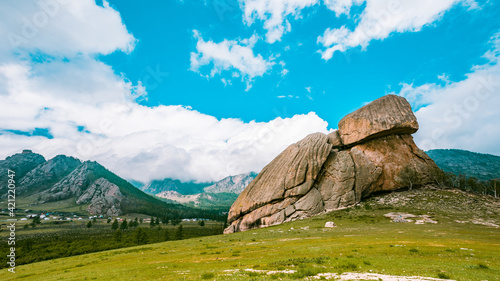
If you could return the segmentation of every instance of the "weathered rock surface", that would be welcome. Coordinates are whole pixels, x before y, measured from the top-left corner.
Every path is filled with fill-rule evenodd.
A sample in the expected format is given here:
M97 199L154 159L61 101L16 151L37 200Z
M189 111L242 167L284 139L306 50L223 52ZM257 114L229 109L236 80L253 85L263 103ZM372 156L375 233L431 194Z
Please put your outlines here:
M233 176L229 176L217 182L212 185L206 187L202 190L206 193L233 193L240 194L245 188L258 174L252 172Z
M32 190L41 191L57 182L66 176L80 165L81 161L75 158L62 155L58 155L52 159L39 165L27 173L19 182L16 192L20 194Z
M116 216L121 215L120 204L124 197L120 190L118 186L114 184L103 178L99 178L99 179L92 183L85 191L76 201L77 204L90 204L87 208L88 212L93 215L98 214L105 214L108 216Z
M418 129L418 124L409 104L404 98L390 95L379 99L350 114L341 120L338 131L334 131L327 136L321 133L312 134L297 143L290 146L265 167L240 195L230 209L228 217L229 226L223 233L230 233L278 224L312 216L325 212L350 206L359 202L365 197L375 192L401 188L395 179L400 171L408 165L420 174L423 183L430 181L431 170L438 168L427 155L416 146L411 135Z
M395 134L414 134L418 129L418 122L412 111L409 103L402 97L391 95L386 95L351 113L341 119L338 125L340 136L344 145L350 145L375 138Z
M63 178L49 189L41 193L40 200L45 202L63 200L72 197L76 196L80 196L90 184L94 181L93 178L94 172L99 164L95 162L87 161L80 165L69 174Z
M40 154L34 153L29 150L24 150L22 153L18 153L8 157L4 160L0 160L0 172L1 176L0 187L1 195L0 193L0 198L7 196L8 181L7 180L8 170L11 170L15 172L14 179L17 183L25 175L30 171L47 160Z

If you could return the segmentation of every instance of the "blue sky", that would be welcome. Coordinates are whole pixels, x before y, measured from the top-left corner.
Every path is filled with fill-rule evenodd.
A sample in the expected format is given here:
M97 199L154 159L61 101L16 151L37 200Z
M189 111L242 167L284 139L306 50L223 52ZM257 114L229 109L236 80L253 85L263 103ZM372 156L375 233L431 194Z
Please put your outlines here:
M332 131L342 117L370 101L387 94L402 95L410 101L421 126L414 140L422 149L457 148L500 155L500 112L497 108L500 104L500 5L497 1L449 0L436 1L344 0L250 0L92 1L43 0L39 1L3 1L0 5L0 35L5 39L0 44L0 156L5 157L28 147L50 158L60 153L98 161L123 177L141 181L169 177L185 180L210 181L229 175L259 170L287 146L310 133Z
M402 82L419 85L427 83L442 83L438 76L446 73L450 81L461 81L474 65L485 63L485 59L481 57L489 48L486 43L500 28L498 7L485 3L481 9L473 10L466 6L457 4L444 14L441 19L424 26L420 32L407 32L393 35L383 40L370 42L365 51L358 47L343 53L337 53L328 61L322 60L317 39L326 28L345 25L353 27L354 10L349 18L344 15L339 18L324 6L310 7L301 11L301 20L291 20L292 31L282 36L281 41L270 44L261 37L253 49L254 54L261 54L265 59L274 56L274 64L264 75L253 78L251 90L246 91L246 83L231 77L232 71L226 71L209 79L201 77L210 73L210 66L201 67L200 73L190 71L190 53L195 50L197 40L193 36L193 30L198 30L205 40L222 41L249 38L255 34L264 38L266 31L259 21L249 26L242 21L243 13L237 1L186 1L148 1L141 3L134 1L110 1L111 6L119 11L127 28L139 41L131 55L119 52L103 57L103 61L113 66L117 73L124 73L131 81L142 80L148 92L148 100L140 103L150 106L161 104L177 104L190 106L199 111L219 118L239 118L247 122L252 120L267 121L273 119L278 115L288 117L313 111L330 123L330 128L335 128L338 120L367 101L375 99L387 93L400 90ZM159 83L150 79L149 88L145 77L158 68L164 75ZM288 72L284 77L279 62L284 62ZM232 80L232 85L226 86L220 79Z

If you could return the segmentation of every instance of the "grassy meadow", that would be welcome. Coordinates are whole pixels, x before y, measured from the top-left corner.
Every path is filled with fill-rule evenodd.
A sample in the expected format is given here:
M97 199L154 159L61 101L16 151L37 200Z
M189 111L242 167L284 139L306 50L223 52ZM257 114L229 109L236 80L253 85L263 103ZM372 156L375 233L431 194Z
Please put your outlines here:
M358 206L302 220L276 226L227 235L219 235L145 245L46 261L19 266L14 275L3 268L0 274L1 280L232 280L312 280L314 275L319 279L321 273L361 272L403 276L419 276L458 280L500 280L500 230L497 226L500 222L499 200L454 190L426 189L392 193L370 198ZM410 213L417 216L428 215L437 223L394 222L383 215L392 212ZM338 227L324 228L326 221L333 221Z

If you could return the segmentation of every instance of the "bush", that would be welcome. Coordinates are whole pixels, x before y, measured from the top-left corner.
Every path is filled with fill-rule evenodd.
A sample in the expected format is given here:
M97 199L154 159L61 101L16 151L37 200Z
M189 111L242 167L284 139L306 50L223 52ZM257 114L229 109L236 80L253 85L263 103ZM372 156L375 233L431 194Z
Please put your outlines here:
M446 274L442 272L440 272L437 274L438 278L446 279L450 279L450 277Z
M486 264L482 263L479 263L477 266L478 269L489 269L489 268Z
M292 275L293 278L304 278L310 276L314 276L321 272L318 268L310 267L302 267L304 268L299 268L297 272Z
M404 188L406 187L410 190L412 190L415 185L419 185L421 180L420 176L416 170L411 166L407 165L399 172L396 178L397 183L401 185L400 186Z
M213 273L203 273L201 276L202 279L210 279L215 277L215 274Z

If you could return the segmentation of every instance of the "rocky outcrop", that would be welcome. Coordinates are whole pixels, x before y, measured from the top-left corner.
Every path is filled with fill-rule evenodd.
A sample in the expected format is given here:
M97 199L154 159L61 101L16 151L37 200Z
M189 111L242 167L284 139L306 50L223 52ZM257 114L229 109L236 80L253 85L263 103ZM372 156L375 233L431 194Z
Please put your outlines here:
M104 214L108 216L117 216L122 214L120 208L120 203L124 197L120 190L118 186L114 184L103 178L99 178L99 179L92 183L85 191L76 201L77 204L89 204L87 211L92 215L100 214Z
M69 174L63 178L55 184L49 189L45 191L40 194L40 200L46 202L62 200L72 197L76 196L80 196L90 185L94 181L95 177L94 178L95 170L100 166L97 162L86 161L80 165Z
M39 165L27 173L19 182L16 192L19 194L30 191L42 191L60 180L74 170L81 164L81 161L75 158L63 155L59 155Z
M359 202L365 197L375 192L402 188L395 179L403 168L409 165L420 174L424 183L430 181L431 171L437 168L434 162L416 146L411 135L418 129L418 124L409 104L404 98L390 95L381 98L348 115L339 122L339 131L334 131L327 135L320 133L313 134L290 146L265 167L240 195L231 208L228 215L229 226L223 233L230 233L278 224L312 216L325 212L350 206Z
M229 176L217 182L212 185L206 187L202 190L206 193L231 193L240 194L257 175L256 173L252 172L233 176Z
M39 165L45 162L45 158L41 155L33 152L29 150L25 150L21 153L18 153L8 157L4 160L0 160L0 173L1 177L0 184L0 192L1 190L0 198L6 197L7 193L6 191L8 187L7 174L8 176L8 170L11 170L15 172L14 179L17 182L21 180L27 173Z
M341 139L344 145L347 146L379 137L395 134L413 134L419 129L417 120L412 111L409 103L404 98L393 95L388 95L374 101L341 119L338 125Z
M290 146L273 160L270 164L266 166L241 194L232 206L228 215L228 220L234 222L239 221L243 221L240 228L233 230L246 230L257 226L261 224L261 219L271 222L284 221L284 209L297 202L298 197L306 197L299 205L303 208L306 203L314 199L315 193L309 194L318 175L331 150L332 146L327 141L327 136L320 133L316 133L308 136L301 141ZM282 213L277 213L277 211L282 211Z

